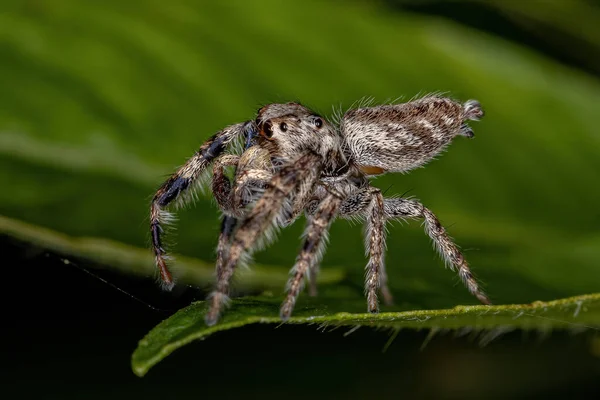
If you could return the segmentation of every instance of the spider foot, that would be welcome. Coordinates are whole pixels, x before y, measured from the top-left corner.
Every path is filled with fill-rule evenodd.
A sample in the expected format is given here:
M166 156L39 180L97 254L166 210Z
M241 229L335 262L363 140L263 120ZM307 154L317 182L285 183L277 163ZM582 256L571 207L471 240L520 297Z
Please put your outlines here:
M379 308L376 294L368 293L367 298L368 310L369 312L374 314L379 313Z
M286 299L282 305L280 311L280 317L284 322L288 320L289 320L290 317L292 313L294 306L294 301L290 301L289 299Z
M214 325L218 322L222 310L224 305L228 302L228 296L222 293L217 292L213 292L210 296L210 302L209 309L205 316L205 322L209 327Z

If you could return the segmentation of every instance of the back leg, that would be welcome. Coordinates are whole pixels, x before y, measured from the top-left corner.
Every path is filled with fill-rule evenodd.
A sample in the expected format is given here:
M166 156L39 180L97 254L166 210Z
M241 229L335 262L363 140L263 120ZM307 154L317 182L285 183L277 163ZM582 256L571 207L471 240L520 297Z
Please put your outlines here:
M384 199L380 189L371 188L371 203L366 213L366 219L365 242L368 253L369 259L366 269L365 292L367 296L367 303L369 312L375 313L379 311L377 295L379 289L387 306L393 304L393 298L387 284L387 275L385 269L384 257L386 248L386 237L384 207Z
M377 292L380 291L384 302L388 306L393 304L393 297L388 286L384 258L386 247L386 237L384 207L384 199L379 189L371 187L366 187L346 197L339 207L339 216L346 219L365 218L365 245L369 261L365 270L366 275L365 290L368 301L369 312L377 312L378 308ZM316 293L316 287L312 276L316 275L311 267L311 294ZM313 269L318 273L318 268Z
M174 280L166 262L167 256L162 241L163 225L172 219L171 215L166 211L166 207L176 200L183 205L182 199L188 199L193 192L192 188L210 163L224 151L227 145L237 138L245 135L249 137L256 134L256 128L254 122L246 122L230 126L217 133L205 142L196 153L165 182L161 186L155 194L151 203L150 218L150 227L153 251L155 255L155 261L160 274L160 279L165 290L171 290L174 285Z
M452 270L457 271L460 278L471 294L472 294L483 304L487 305L491 304L490 300L480 287L473 275L466 260L452 240L448 235L436 216L432 212L417 201L400 198L393 198L389 199L385 199L384 207L385 219L406 218L419 218L423 220L425 224L425 229L439 253Z

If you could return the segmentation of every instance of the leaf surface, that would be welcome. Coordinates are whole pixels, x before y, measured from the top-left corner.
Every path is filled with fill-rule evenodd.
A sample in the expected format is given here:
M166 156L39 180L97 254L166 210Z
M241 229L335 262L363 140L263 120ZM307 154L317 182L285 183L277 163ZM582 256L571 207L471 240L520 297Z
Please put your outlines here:
M538 302L523 305L483 306L457 306L451 309L437 310L418 310L381 313L377 314L361 313L335 312L321 306L299 308L286 324L305 324L314 325L322 329L342 326L356 327L386 328L397 331L403 328L441 330L488 331L495 335L517 329L550 330L560 328L567 328L576 331L600 327L600 294L573 297L547 302ZM146 337L142 339L132 357L132 369L139 376L145 375L150 368L177 349L195 340L201 340L221 331L238 328L251 324L267 324L278 325L282 323L278 316L279 303L275 299L267 297L248 297L234 301L221 322L215 326L207 327L202 319L208 305L204 302L197 302L179 311L153 329ZM338 303L344 300L338 298Z

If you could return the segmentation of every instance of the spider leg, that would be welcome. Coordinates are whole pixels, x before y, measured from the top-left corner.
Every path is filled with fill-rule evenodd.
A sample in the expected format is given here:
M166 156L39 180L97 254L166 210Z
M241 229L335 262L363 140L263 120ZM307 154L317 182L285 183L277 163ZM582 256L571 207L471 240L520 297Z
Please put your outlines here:
M436 216L432 212L417 201L400 198L392 198L390 199L385 199L384 210L386 219L401 218L421 218L424 222L426 232L433 241L436 248L442 257L452 270L457 271L460 278L468 290L472 294L482 303L487 305L491 304L490 300L479 286L470 269L468 264L456 245L448 235Z
M239 260L246 252L251 250L257 239L267 232L270 227L277 223L278 218L284 211L285 201L298 185L305 182L315 183L321 170L321 160L319 156L313 153L308 153L291 164L283 167L271 180L263 195L255 204L234 234L228 256L224 263L222 274L218 277L215 290L211 295L211 301L205 320L208 325L214 325L217 321L222 308L227 299L231 277Z
M380 288L386 304L392 303L392 297L387 285L387 276L385 270L384 260L386 232L385 230L384 199L379 189L371 188L371 202L366 214L365 242L369 257L369 261L366 267L365 290L367 297L368 312L375 313L379 311L377 295L378 290Z
M301 251L291 272L292 275L289 280L287 285L288 289L288 294L281 307L280 314L283 321L287 320L291 315L297 298L302 288L304 281L304 276L309 269L318 262L322 255L327 239L328 229L336 214L342 198L330 193L319 205L314 215L309 221L306 228L304 244Z
M313 190L315 186L309 182L303 182L298 186L297 191L293 200L291 212L288 217L284 224L286 226L290 224L296 220L302 213L313 196Z
M317 277L319 273L320 269L320 258L315 260L314 260L310 266L308 276L309 285L308 288L308 295L315 298L318 294L317 283ZM305 216L308 222L312 219L320 202L322 201L323 197L315 196L315 198L310 200L305 206ZM323 254L326 242L322 240L317 251L317 254ZM315 190L319 190L318 186Z
M169 222L172 218L165 208L174 201L189 198L189 194L193 194L192 185L197 183L200 177L210 163L223 152L228 144L241 135L251 136L255 134L256 128L253 122L247 122L230 126L217 133L205 142L196 153L165 182L161 186L155 194L151 203L150 218L150 228L152 240L152 245L156 263L164 289L169 290L174 286L174 280L166 262L167 256L163 247L161 235L163 231L162 225Z
M244 210L247 205L252 203L258 199L264 192L265 187L267 187L269 182L274 175L268 171L257 169L248 169L240 172L236 177L235 187L232 194L232 200L233 207L239 210Z
M216 272L217 280L223 275L224 261L227 257L232 235L240 220L247 211L245 205L253 201L252 195L257 189L266 186L273 175L269 171L256 169L246 169L254 166L266 168L264 166L248 160L248 155L256 152L251 150L241 156L231 155L225 155L221 156L214 161L213 168L212 191L219 207L224 213L218 243L217 249ZM236 166L236 185L233 189L229 178L225 174L225 166ZM245 202L243 205L236 202L236 193L251 193L244 198ZM237 168L243 173L238 174ZM239 178L240 174L243 178Z
M223 155L215 160L213 166L212 191L215 199L220 209L228 215L234 213L234 206L232 200L232 186L229 178L225 174L225 167L230 166L237 166L240 157L235 155Z
M273 176L264 160L258 158L256 154L261 153L261 149L257 146L247 150L240 156L227 154L219 157L214 161L213 166L212 191L219 208L226 214L238 217L243 217L247 211L246 206L258 199ZM236 166L235 181L234 186L225 173L225 166Z
M371 312L378 312L378 305L377 292L380 291L385 305L393 305L393 297L387 283L387 277L384 259L386 244L386 237L384 207L384 199L380 190L372 187L366 187L345 198L340 207L339 216L345 218L353 218L362 215L365 219L365 246L369 257L369 261L365 269L366 276L365 281L365 292L367 297L368 309Z
M247 205L256 201L264 192L264 190L273 176L271 160L269 152L259 146L254 146L246 150L240 159L236 173L235 180L235 187L232 196L233 207L239 210L245 210Z
M224 267L224 260L226 260L228 256L228 251L231 242L231 238L236 226L238 225L239 221L237 218L230 215L224 215L221 225L221 229L218 241L217 250L216 271L217 281L223 275Z
M221 225L221 228L217 246L216 273L217 278L222 275L223 267L223 263L227 256L232 234L239 221L233 214L235 209L232 200L232 186L230 180L225 174L225 166L237 166L240 157L233 155L223 155L215 160L213 166L212 191L219 207L224 213Z

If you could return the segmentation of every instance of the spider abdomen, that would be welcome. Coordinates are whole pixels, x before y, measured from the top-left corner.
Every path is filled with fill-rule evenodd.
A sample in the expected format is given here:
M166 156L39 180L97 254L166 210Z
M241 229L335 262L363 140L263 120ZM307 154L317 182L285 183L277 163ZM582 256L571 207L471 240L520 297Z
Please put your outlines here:
M484 114L478 102L472 100L462 104L445 97L427 97L407 103L355 109L347 112L342 120L341 131L356 163L366 175L373 175L389 172L405 172L425 164L446 148L453 138L459 135L473 137L473 132L464 122L470 119L477 120Z

